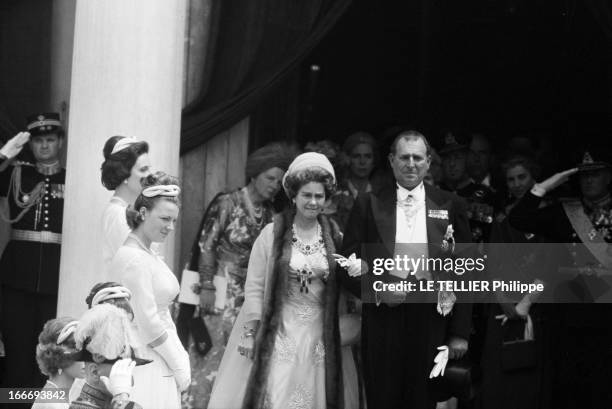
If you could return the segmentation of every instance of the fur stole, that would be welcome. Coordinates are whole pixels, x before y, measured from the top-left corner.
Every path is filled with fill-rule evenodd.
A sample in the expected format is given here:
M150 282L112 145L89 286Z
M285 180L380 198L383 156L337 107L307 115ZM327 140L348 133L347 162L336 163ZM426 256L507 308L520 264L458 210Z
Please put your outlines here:
M292 247L292 228L295 211L289 210L274 216L273 241L271 255L273 262L273 270L269 277L271 289L270 296L263 308L262 320L257 335L255 356L243 406L246 409L256 409L264 407L270 361L273 354L275 338L280 324L283 299L288 285L288 273ZM336 224L321 214L318 219L320 223L330 271L325 291L323 340L325 351L326 405L327 409L338 409L343 408L343 397L342 372L338 315L338 304L339 286L335 270L336 264L332 255L341 244L341 234Z

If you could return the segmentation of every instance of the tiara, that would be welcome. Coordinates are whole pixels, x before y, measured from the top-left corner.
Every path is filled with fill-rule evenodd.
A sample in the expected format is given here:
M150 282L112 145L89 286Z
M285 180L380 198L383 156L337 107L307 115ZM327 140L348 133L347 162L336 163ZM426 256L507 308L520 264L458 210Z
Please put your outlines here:
M57 339L56 344L59 345L65 341L70 335L74 333L79 322L77 321L71 321L63 327L59 334Z
M142 190L142 195L149 198L157 196L161 196L176 197L180 194L180 190L179 186L175 185L158 185L156 186L151 186L146 188Z
M138 140L132 137L123 137L123 138L116 142L111 152L111 155L116 153L134 144L139 142Z
M102 289L96 293L92 301L92 306L97 305L103 302L111 299L124 298L131 298L131 294L130 290L125 287L121 286L116 286L114 287L110 287Z

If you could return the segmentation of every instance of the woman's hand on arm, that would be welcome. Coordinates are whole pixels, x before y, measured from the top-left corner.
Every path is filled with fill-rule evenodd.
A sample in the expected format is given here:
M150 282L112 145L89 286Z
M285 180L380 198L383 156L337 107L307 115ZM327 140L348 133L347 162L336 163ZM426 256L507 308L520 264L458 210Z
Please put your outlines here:
M247 322L244 326L240 341L237 348L239 353L249 359L254 359L254 353L255 339L259 324L259 320L254 320Z

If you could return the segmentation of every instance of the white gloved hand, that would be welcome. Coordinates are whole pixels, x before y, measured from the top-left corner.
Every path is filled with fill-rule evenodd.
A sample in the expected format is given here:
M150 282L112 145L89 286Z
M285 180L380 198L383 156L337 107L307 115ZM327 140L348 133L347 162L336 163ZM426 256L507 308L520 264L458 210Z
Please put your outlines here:
M133 370L136 365L136 362L128 358L122 359L114 363L111 369L109 377L101 376L100 378L113 397L124 393L129 396L132 390L132 376Z
M30 132L20 132L12 138L8 140L6 144L0 148L0 154L8 159L12 159L20 153L23 147L29 140L30 136Z
M353 277L357 277L367 273L368 271L368 265L361 259L356 257L355 252L347 258L339 254L332 254L338 264L346 270L349 276Z
M188 354L183 347L176 333L169 330L167 339L161 344L153 348L157 352L160 354L172 372L178 387L181 392L185 391L189 386L191 382L191 371Z
M555 174L542 182L538 183L532 188L532 192L537 195L537 196L542 196L547 193L548 193L567 181L570 176L578 172L578 168L574 168L561 172ZM537 194L536 193L541 193Z
M431 369L429 379L440 376L444 376L444 372L449 358L449 348L445 345L438 347L439 352L434 359L435 364L432 370Z

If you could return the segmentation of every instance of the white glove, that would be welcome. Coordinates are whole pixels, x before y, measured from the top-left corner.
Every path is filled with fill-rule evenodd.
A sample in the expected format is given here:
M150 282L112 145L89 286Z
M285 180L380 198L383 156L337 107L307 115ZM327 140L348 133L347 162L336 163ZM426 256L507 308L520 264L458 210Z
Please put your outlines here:
M368 272L368 268L367 264L361 259L356 257L355 252L347 258L339 254L332 254L338 264L342 267L346 269L349 276L353 277L357 277L367 273Z
M111 369L109 377L101 376L100 378L113 397L124 393L129 396L132 390L132 375L136 362L128 358L115 362Z
M437 354L434 360L435 365L431 371L429 379L440 376L438 375L444 376L444 372L449 358L449 351L448 346L444 345L437 348L440 352Z
M568 170L561 172L555 174L542 182L535 184L532 189L532 193L536 195L541 197L567 181L570 176L578 172L578 168L573 168Z
M8 141L0 150L0 154L8 159L12 159L20 153L23 147L29 140L30 136L30 132L20 132Z
M183 347L178 337L174 331L168 331L168 338L161 344L153 348L157 352L160 354L172 372L178 387L181 392L187 389L191 382L191 372L188 354Z

